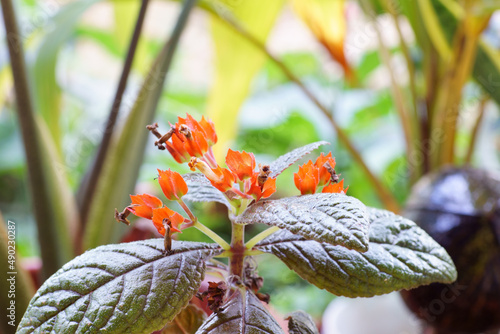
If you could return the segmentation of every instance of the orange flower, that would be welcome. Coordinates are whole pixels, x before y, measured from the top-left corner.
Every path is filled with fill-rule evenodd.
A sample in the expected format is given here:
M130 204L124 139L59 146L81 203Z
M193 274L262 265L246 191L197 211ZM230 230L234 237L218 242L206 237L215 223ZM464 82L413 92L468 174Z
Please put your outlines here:
M269 178L261 185L259 185L258 176L259 178L259 173L254 173L251 179L251 185L249 189L246 193L254 197L256 201L260 200L262 198L267 198L276 192L276 178Z
M167 149L176 161L181 164L190 160L191 157L189 153L185 150L183 141L178 137L178 136L174 135L171 138L172 142L168 142L168 140L165 144Z
M213 123L202 118L200 122L196 121L191 115L187 114L186 118L178 117L178 121L175 125L175 131L171 139L172 143L166 141L166 146L169 151L177 162L182 163L188 161L190 157L202 157L209 151L210 147L217 142L217 137Z
M183 178L179 173L170 170L164 171L158 169L159 176L158 180L164 194L169 200L177 200L179 199L188 192L188 188L186 183Z
M204 174L214 187L223 192L225 192L230 189L235 181L235 177L233 173L229 170L225 168L218 166L215 168L210 168L207 163L197 158L193 157L189 162L189 166L193 172L196 168L197 169Z
M172 232L180 232L179 225L184 222L184 217L172 210L167 207L161 207L163 208L154 209L153 211L152 220L154 225L160 234L165 235L165 231L164 220L170 227Z
M344 189L343 187L344 183L344 180L342 179L341 181L337 183L333 183L333 182L323 188L322 192L325 193L341 193L346 194L347 191L349 187L348 187Z
M299 167L299 172L294 174L294 182L296 186L300 191L302 195L307 194L314 194L318 185L319 179L319 171L312 162L310 159L307 163Z
M127 208L130 212L139 217L148 219L152 219L154 209L161 208L163 205L162 201L156 197L148 194L143 194L141 195L130 195L132 203L132 205Z
M252 177L255 167L255 156L251 153L235 151L229 149L226 158L226 163L228 167L237 177L241 181Z
M330 151L325 157L323 153L322 152L315 162L315 166L319 171L319 181L318 186L321 186L327 184L331 179L332 173L325 167L325 163L330 164L328 165L332 168L329 170L334 170L336 164L335 159L331 157L333 156L332 155Z

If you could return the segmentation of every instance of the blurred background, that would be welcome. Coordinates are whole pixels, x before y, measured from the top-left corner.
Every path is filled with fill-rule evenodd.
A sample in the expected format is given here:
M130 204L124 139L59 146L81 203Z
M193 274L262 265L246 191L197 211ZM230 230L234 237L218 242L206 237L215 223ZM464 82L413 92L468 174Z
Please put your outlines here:
M151 225L137 220L133 227L119 226L113 219L114 208L125 207L130 193L162 194L155 180L157 168L188 172L187 165L178 165L166 151L158 151L144 126L157 121L162 131L188 112L198 120L203 114L214 121L219 139L214 149L220 163L228 148L254 152L258 162L266 163L295 148L321 139L332 143L320 151L332 151L350 194L368 205L401 212L414 184L424 175L447 165L472 166L491 171L500 171L500 10L499 1L447 0L424 0L417 2L390 0L236 0L187 2L162 0L15 0L14 5L19 31L15 34L6 33L5 25L0 26L0 219L15 221L19 264L30 272L38 284L78 253L102 244L158 236ZM259 263L259 272L265 279L263 292L271 294L271 304L281 315L302 308L319 321L334 296L305 282L272 256L265 255ZM228 239L230 226L224 208L211 203L192 204L202 221ZM26 66L28 89L15 91L12 71L19 73L19 65L11 66L8 42ZM299 195L292 182L295 167L279 176L277 197ZM197 230L180 233L179 239L207 241ZM137 47L130 47L134 29L139 35ZM419 333L419 325L406 313L414 332ZM127 55L133 58L129 74L125 73ZM32 106L17 106L16 94ZM259 226L250 226L250 236L263 229ZM143 25L137 22L141 9L145 14ZM110 120L110 109L115 111L116 122ZM105 136L109 141L108 147L102 148Z

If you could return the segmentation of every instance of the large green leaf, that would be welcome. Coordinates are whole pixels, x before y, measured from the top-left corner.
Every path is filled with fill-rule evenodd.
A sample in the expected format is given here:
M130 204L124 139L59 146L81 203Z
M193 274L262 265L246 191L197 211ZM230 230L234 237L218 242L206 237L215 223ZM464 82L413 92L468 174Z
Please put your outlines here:
M243 224L261 223L281 228L306 238L334 245L339 245L360 251L366 251L368 247L368 235L369 223L365 205L355 198L341 194L323 193L319 194L285 198L274 200L260 201L248 207L241 215L236 218L236 223Z
M303 311L295 311L288 315L287 319L288 323L289 334L319 334L317 327L310 315Z
M18 333L150 333L161 328L178 314L198 290L204 277L206 259L221 252L217 245L189 242L173 242L172 253L164 255L163 238L143 241L113 245L102 246L87 252L68 263L46 281L34 296L19 326Z
M283 330L272 316L264 307L260 301L251 291L245 290L236 290L230 298L228 302L217 312L213 313L199 329L195 334L229 334L284 334Z
M120 236L116 231L118 227L113 218L114 208L122 208L129 203L129 194L133 192L136 181L143 158L149 133L146 129L146 125L151 124L161 95L168 70L171 63L174 51L190 11L197 0L187 0L184 4L171 38L164 46L150 70L141 87L134 105L131 110L121 131L115 134L110 145L109 154L104 164L96 189L95 195L90 206L90 211L88 215L88 222L84 238L84 248L87 249L111 242L117 241Z
M325 141L321 141L312 143L296 149L292 151L281 156L270 164L270 170L271 172L270 177L274 178L280 174L286 169L294 163L306 155L307 155L319 147L323 145L328 145L329 143Z
M362 253L339 246L334 246L304 239L287 231L280 231L259 243L255 248L274 254L279 258L291 269L297 272L300 276L318 287L337 295L352 297L368 297L388 293L396 290L409 289L435 282L450 283L456 279L457 272L452 260L442 247L413 222L384 210L370 208L370 244L367 252Z
M215 55L215 80L209 95L207 107L207 113L217 126L217 131L220 144L214 147L216 155L222 158L226 151L229 144L235 137L237 133L237 117L239 109L249 92L252 80L256 73L263 65L266 59L266 55L217 18L211 18ZM268 1L264 0L242 0L238 1L226 0L213 0L212 2L218 15L232 18L242 26L253 36L264 43L270 31L284 2L283 0Z
M61 111L61 91L56 79L56 68L58 55L61 48L75 32L75 27L83 13L91 6L100 0L77 0L64 5L52 19L51 30L45 34L37 51L32 71L34 83L33 87L36 106L38 111L42 116L48 127L59 152L61 143L59 122Z

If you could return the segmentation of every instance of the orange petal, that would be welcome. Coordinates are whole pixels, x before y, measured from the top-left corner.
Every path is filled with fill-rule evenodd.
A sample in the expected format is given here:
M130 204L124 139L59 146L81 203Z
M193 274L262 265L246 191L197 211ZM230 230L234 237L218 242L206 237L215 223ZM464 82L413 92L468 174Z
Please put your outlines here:
M331 178L331 174L330 173L324 166L325 163L329 163L332 168L335 168L336 163L334 158L332 158L332 155L330 151L325 157L323 153L316 159L315 166L319 171L319 184L317 185L321 186L329 182Z
M171 232L180 232L178 226L185 220L181 215L167 207L162 208L153 210L153 215L152 220L154 225L157 229L160 234L165 235L165 228L163 223L164 219L170 220L171 226Z
M244 151L240 152L229 149L226 158L226 163L229 169L237 176L240 181L252 177L255 167L255 158L252 153L248 153Z
M348 187L344 189L343 187L344 183L344 179L343 178L340 182L336 183L331 183L323 188L322 192L325 193L341 193L346 194L347 191L349 187Z
M315 194L316 190L319 180L319 171L310 159L307 163L299 167L299 171L294 174L294 182L296 186L302 195L307 194Z
M187 185L182 177L179 173L170 170L164 171L158 169L159 176L158 180L164 194L169 200L178 200L188 192L188 188Z
M152 219L153 209L161 207L163 205L161 200L154 196L147 194L140 195L130 195L132 203L132 206L127 209L136 216L148 219Z

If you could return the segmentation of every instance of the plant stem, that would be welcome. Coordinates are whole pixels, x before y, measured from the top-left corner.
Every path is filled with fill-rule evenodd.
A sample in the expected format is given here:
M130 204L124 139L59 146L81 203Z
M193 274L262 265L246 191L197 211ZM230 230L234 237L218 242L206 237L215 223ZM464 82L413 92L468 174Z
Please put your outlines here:
M479 110L478 115L473 127L470 140L465 159L465 164L469 164L471 163L477 139L477 137L479 133L480 126L485 112L485 108L489 99L487 96L483 98L482 98L479 106Z
M31 94L26 69L21 35L18 29L15 11L11 0L1 0L1 4L6 34L6 40L9 52L11 68L12 69L18 116L26 157L26 163L30 189L31 203L37 225L38 236L43 264L43 277L47 278L59 269L73 255L70 238L65 240L69 234L69 229L64 230L64 226L57 223L62 220L56 212L58 203L53 203L51 193L55 189L51 189L49 178L53 161L47 161L48 157L44 156L43 150L44 146L40 130L37 126L35 111L33 107Z
M399 212L400 208L398 203L394 196L381 181L373 173L366 164L361 155L352 142L344 130L338 124L333 117L331 113L301 81L292 72L283 62L271 54L263 43L262 43L236 22L230 18L218 15L215 10L205 5L203 8L235 31L264 53L283 73L288 79L296 84L302 91L318 108L328 120L336 132L338 137L339 141L343 143L347 150L362 169L372 184L380 199L386 208L394 212Z
M230 274L243 280L244 260L245 256L244 233L245 225L237 224L233 222L232 223L231 251L229 265L229 270Z
M190 209L185 203L182 199L181 197L178 201L177 199L177 201L179 204L183 209L189 217L193 223L197 222L197 218L192 212Z
M265 230L258 234L250 240L245 244L245 249L250 250L259 242L274 233L280 230L280 228L276 226L274 226Z
M193 227L197 228L198 230L202 232L218 244L225 250L230 250L231 246L223 239L216 233L206 226L198 221L194 222Z
M83 180L79 192L80 202L80 221L82 226L81 230L83 231L85 226L92 198L96 190L97 185L110 145L113 132L116 122L131 69L136 51L144 20L149 2L149 0L142 0L142 2L131 39L117 88L105 128L104 128L102 140L99 146L98 151L93 162L92 166Z

